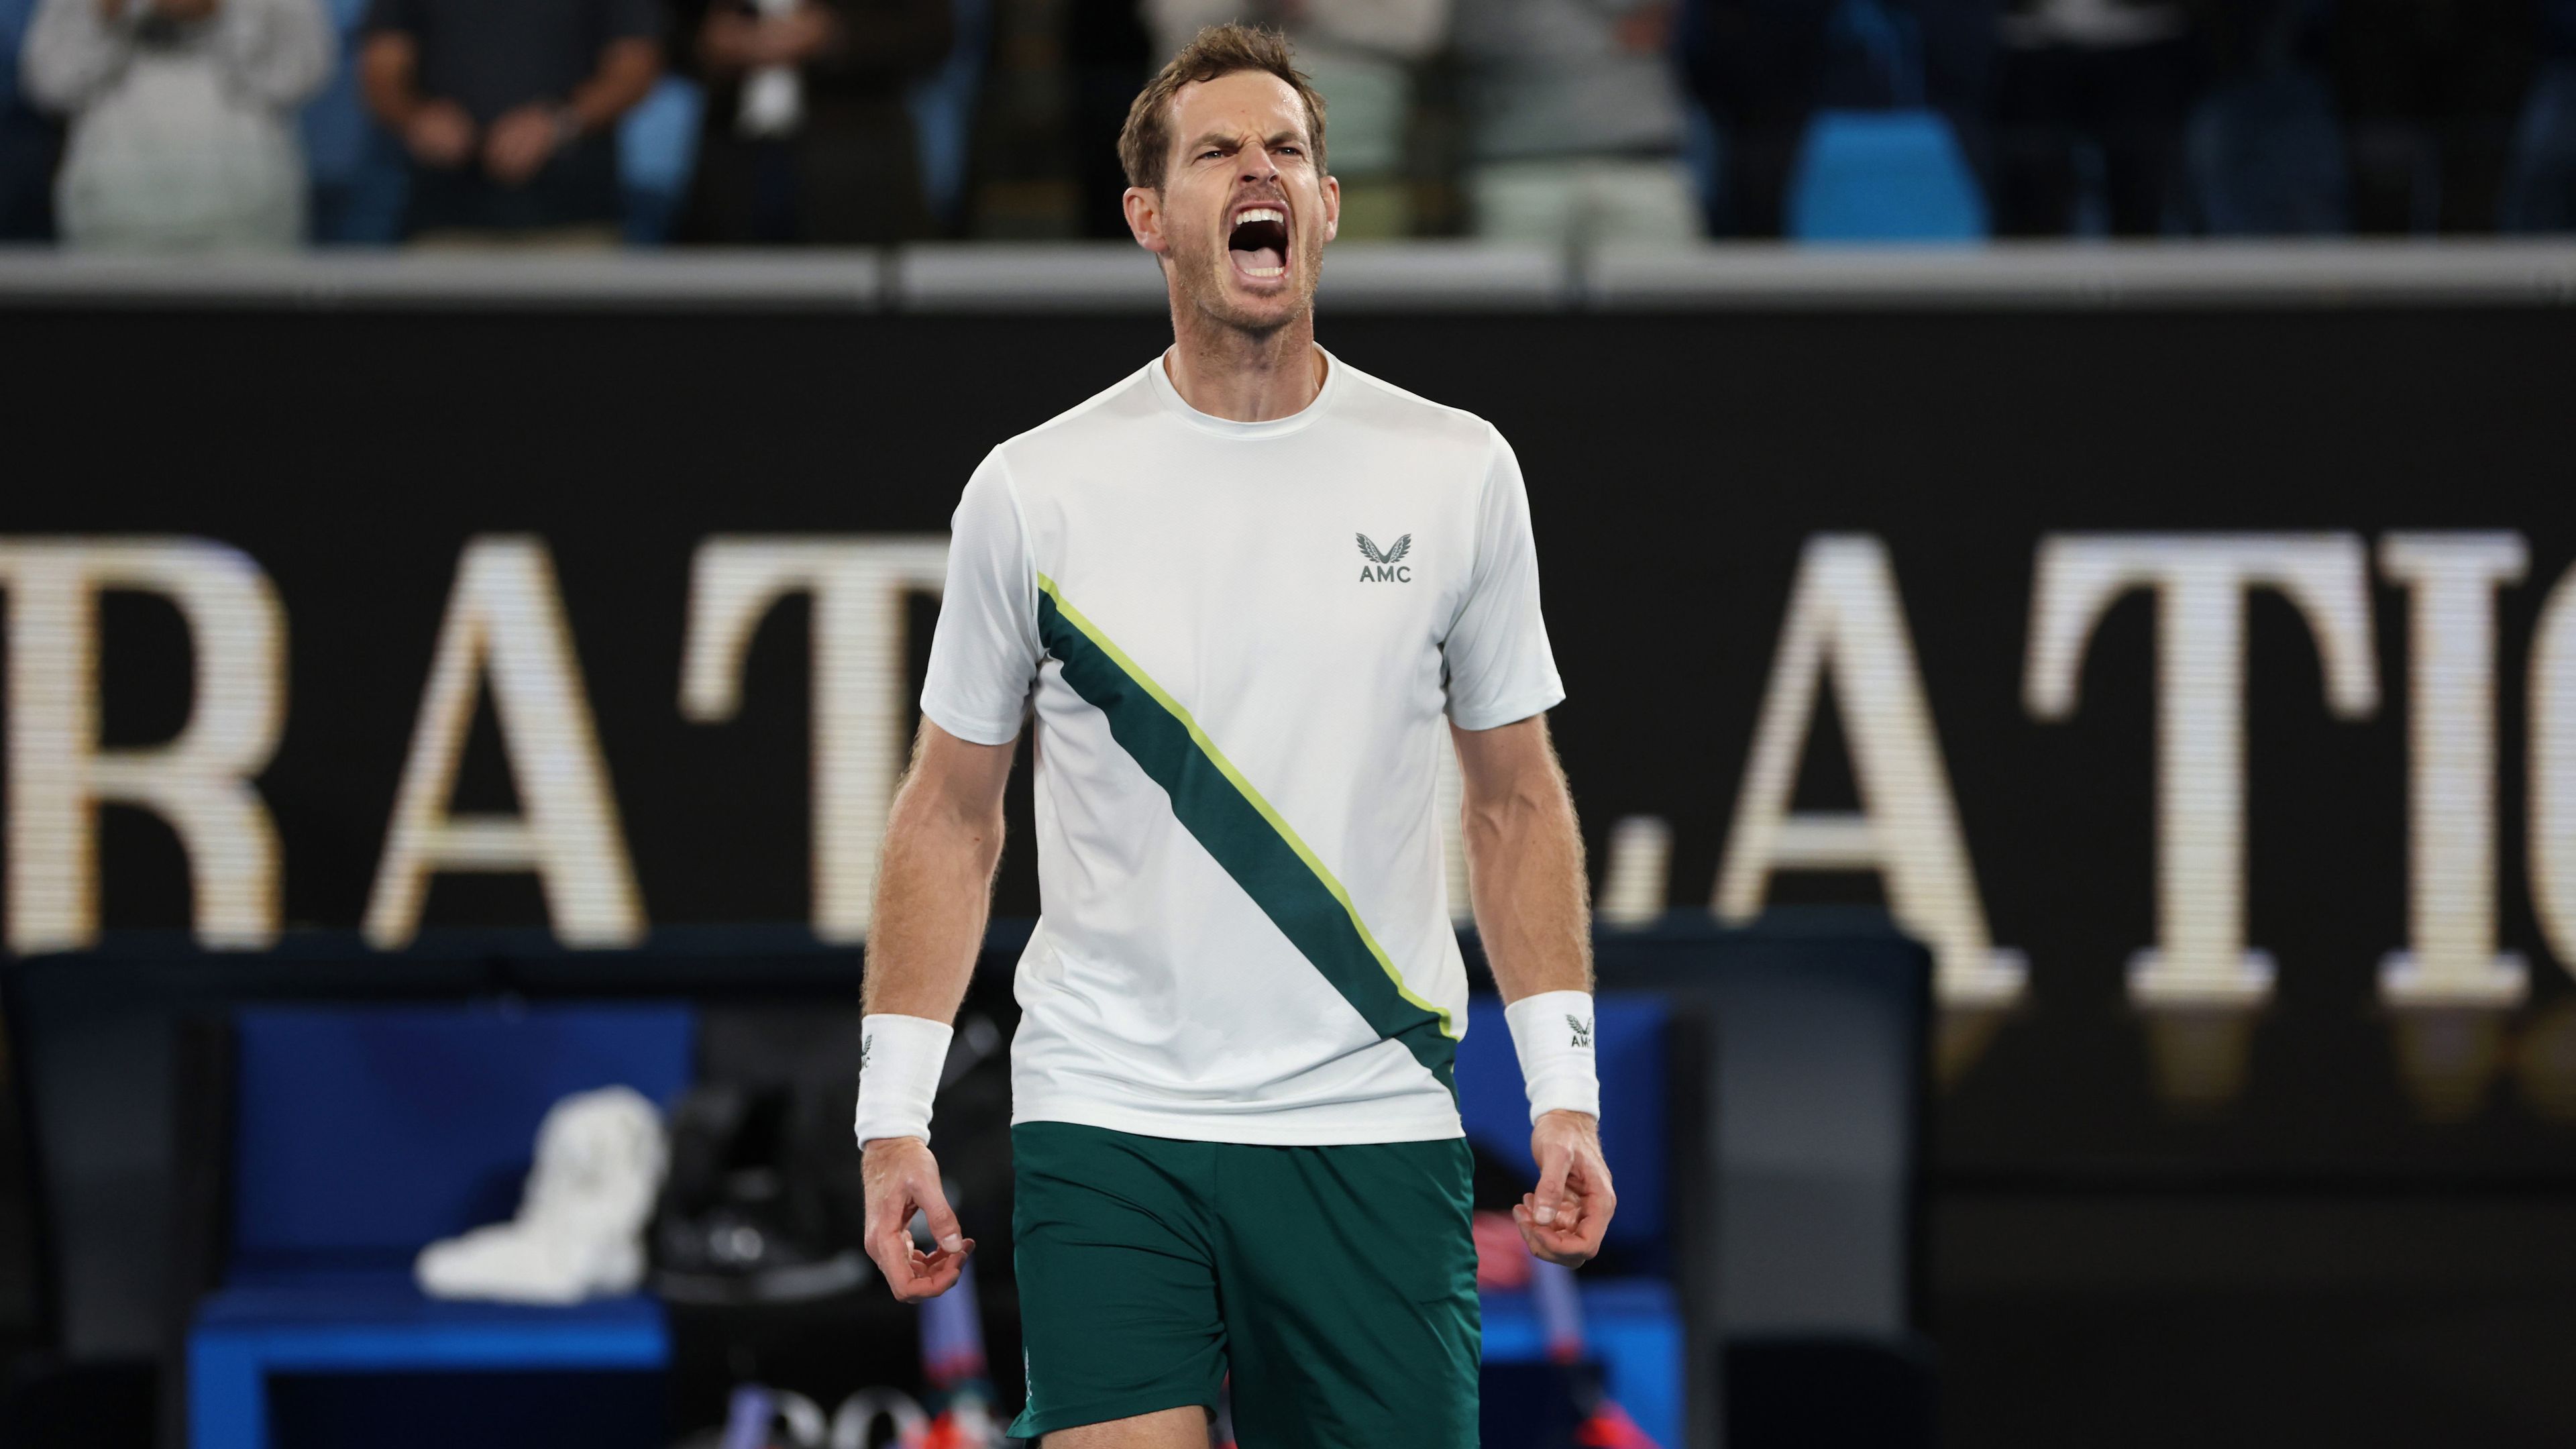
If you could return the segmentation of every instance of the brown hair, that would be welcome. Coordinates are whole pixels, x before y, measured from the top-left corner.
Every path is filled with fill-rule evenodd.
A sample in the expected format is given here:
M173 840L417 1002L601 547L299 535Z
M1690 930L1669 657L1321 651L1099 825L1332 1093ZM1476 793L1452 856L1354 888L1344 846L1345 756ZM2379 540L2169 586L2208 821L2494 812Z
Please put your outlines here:
M1324 167L1325 102L1303 73L1295 69L1293 51L1286 37L1272 29L1229 23L1202 28L1161 70L1134 100L1118 140L1119 154L1130 186L1160 190L1174 143L1170 127L1171 104L1181 87L1242 71L1262 71L1283 80L1297 92L1306 112L1314 163L1320 173Z

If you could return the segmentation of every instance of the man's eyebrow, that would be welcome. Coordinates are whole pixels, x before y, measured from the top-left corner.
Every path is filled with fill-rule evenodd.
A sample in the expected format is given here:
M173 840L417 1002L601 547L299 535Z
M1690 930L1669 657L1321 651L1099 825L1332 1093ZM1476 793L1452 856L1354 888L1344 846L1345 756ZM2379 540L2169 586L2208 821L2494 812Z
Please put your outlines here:
M1232 133L1214 130L1210 130L1187 142L1185 147L1193 153L1211 146L1223 148L1238 146L1238 142ZM1309 144L1302 128L1286 127L1275 131L1265 138L1263 144L1274 149L1282 143L1292 143L1302 146Z

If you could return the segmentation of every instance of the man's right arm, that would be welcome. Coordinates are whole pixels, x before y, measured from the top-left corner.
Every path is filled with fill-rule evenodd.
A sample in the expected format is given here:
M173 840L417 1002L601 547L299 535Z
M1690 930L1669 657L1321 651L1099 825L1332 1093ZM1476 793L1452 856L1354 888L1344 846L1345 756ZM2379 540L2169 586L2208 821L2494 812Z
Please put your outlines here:
M1003 842L1003 797L1015 746L970 743L924 718L910 769L890 808L863 979L863 1015L917 1018L945 1029L961 1004L981 948L992 884ZM866 1206L865 1245L899 1299L918 1302L953 1287L974 1244L965 1238L945 1197L937 1164L921 1136L880 1136L862 1143ZM916 1209L924 1215L938 1248L927 1255L915 1249L908 1227Z

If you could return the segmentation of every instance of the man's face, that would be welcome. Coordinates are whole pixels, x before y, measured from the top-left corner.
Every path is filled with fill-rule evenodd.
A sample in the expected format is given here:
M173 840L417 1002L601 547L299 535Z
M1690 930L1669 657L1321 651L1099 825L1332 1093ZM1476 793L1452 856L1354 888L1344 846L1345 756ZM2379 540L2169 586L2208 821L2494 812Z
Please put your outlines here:
M1163 256L1181 297L1224 324L1254 331L1273 331L1307 312L1320 274L1320 252L1338 228L1338 185L1316 166L1304 108L1294 88L1267 72L1243 71L1182 87L1172 102L1171 129L1176 144L1160 192L1132 187L1125 198L1129 219L1141 244Z

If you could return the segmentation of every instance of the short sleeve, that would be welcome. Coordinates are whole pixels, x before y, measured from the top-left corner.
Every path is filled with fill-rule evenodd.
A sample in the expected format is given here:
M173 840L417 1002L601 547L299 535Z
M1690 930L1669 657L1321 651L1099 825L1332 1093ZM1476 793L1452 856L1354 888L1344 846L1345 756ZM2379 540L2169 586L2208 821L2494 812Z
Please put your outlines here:
M370 0L362 26L365 34L390 33L418 35L424 29L418 0Z
M1565 698L1542 617L1536 553L1525 486L1515 455L1497 432L1476 520L1476 557L1465 598L1443 644L1449 717L1460 729L1479 730L1498 727L1540 714Z
M1035 564L999 452L989 455L968 482L954 515L943 600L935 628L921 704L923 714L953 736L975 743L1000 746L1016 738L1039 664Z
M602 42L629 39L661 40L663 31L663 11L659 0L598 0Z

